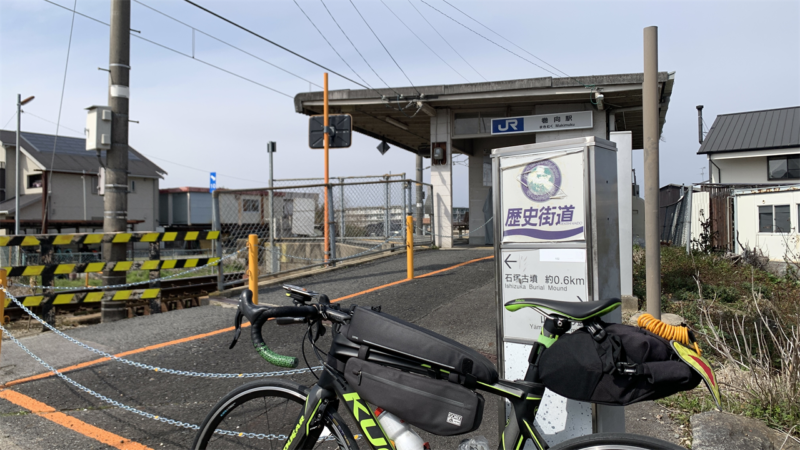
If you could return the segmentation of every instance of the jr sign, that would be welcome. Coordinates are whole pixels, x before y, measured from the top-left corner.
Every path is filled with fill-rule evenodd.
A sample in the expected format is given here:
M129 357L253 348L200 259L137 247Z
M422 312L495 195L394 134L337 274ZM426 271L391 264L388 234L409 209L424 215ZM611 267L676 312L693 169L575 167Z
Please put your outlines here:
M551 131L558 131L591 128L593 127L593 120L592 111L580 111L576 112L559 113L540 115L492 119L491 126L491 135L523 133L531 133Z

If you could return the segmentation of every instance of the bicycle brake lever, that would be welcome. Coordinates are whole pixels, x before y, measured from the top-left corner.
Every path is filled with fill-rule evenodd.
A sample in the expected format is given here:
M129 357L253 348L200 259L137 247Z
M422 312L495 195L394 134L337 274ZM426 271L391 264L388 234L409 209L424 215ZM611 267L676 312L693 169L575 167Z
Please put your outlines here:
M240 336L241 332L241 325L243 314L240 309L237 309L237 313L235 319L235 332L233 340L228 349L233 349L237 342Z

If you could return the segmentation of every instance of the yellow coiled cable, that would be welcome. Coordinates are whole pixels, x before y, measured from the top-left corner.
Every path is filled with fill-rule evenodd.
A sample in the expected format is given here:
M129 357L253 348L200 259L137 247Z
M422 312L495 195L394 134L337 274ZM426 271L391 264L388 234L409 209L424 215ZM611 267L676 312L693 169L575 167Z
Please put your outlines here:
M693 347L698 354L702 353L696 341L690 336L688 327L684 326L677 326L669 325L657 319L650 314L646 313L640 316L637 320L637 326L651 332L668 340L674 340L688 346Z

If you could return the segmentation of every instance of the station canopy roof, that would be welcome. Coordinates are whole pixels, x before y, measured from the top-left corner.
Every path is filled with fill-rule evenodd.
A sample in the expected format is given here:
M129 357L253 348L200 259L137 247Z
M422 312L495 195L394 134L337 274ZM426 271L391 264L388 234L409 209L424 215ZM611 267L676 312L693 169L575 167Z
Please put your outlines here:
M642 93L643 73L568 77L559 78L547 77L479 83L391 88L329 91L329 114L351 114L353 118L353 130L415 153L428 154L430 147L430 120L436 108L449 108L456 113L479 113L482 119L534 115L533 106L553 104L587 104L594 88L604 95L604 109L614 116L616 131L633 131L633 149L643 149ZM323 113L323 92L298 93L294 99L296 112L308 115L319 115ZM659 72L658 77L660 128L662 131L675 78L675 72ZM421 109L418 102L424 105Z

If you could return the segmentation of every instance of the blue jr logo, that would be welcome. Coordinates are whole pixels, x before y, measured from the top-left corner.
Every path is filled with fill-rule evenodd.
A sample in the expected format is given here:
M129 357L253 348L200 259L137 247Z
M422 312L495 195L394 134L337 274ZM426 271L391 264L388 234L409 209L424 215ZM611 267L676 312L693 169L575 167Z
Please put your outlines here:
M508 133L521 132L524 128L523 123L523 118L519 117L518 118L498 119L492 119L492 134L503 133Z

